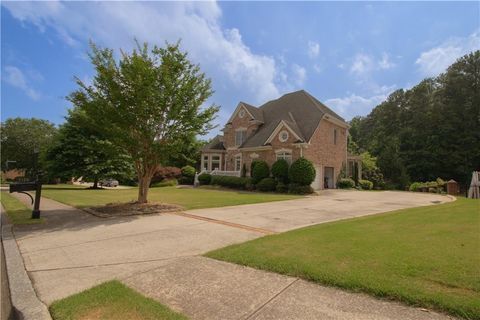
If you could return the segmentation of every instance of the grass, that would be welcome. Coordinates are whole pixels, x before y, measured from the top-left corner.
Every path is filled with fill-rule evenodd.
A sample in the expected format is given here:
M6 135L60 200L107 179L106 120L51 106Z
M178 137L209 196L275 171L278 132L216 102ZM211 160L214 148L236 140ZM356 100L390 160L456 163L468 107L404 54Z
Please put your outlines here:
M384 214L318 225L258 239L241 244L230 246L205 254L209 257L297 277L327 285L336 286L354 291L366 292L375 296L401 301L410 304L438 310L469 319L480 319L480 201L460 198L457 201L440 205L408 209Z
M54 320L79 320L90 319L119 320L152 319L173 320L187 319L186 317L171 310L167 307L149 298L147 298L117 281L110 281L53 303L50 307L50 311Z
M46 220L42 217L39 219L32 219L31 217L32 213L32 209L28 207L16 198L6 192L0 192L0 198L1 202L5 209L9 220L12 224L16 225L25 224L33 224L42 223Z
M294 199L300 196L280 194L269 194L246 192L219 190L213 190L198 188L186 188L164 187L162 188L151 188L149 192L149 201L156 202L161 202L179 205L187 209L193 209L228 206ZM102 205L109 203L133 201L137 199L138 188L126 189L115 189L93 190L83 187L67 185L59 185L53 186L45 185L42 191L42 196L70 205L81 208Z

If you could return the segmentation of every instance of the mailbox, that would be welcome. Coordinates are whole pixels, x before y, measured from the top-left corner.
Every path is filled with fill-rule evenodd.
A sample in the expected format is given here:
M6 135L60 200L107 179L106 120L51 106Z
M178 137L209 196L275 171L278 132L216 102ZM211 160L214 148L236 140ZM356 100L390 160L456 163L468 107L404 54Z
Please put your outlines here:
M41 190L42 186L41 182L24 182L22 183L11 183L9 189L10 193L16 192L25 194L30 197L31 201L34 206L32 212L32 219L36 219L40 218L40 213L39 206L40 208ZM25 191L35 191L35 199L28 193Z

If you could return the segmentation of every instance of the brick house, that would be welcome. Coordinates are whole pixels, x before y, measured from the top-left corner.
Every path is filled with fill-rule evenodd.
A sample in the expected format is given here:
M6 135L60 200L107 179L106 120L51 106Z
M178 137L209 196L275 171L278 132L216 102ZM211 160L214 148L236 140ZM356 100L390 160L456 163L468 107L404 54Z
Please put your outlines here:
M286 94L279 98L268 102L259 107L240 102L223 129L223 136L217 136L207 145L202 149L201 170L220 175L234 175L239 176L245 164L248 177L251 162L255 160L264 160L271 166L278 159L282 158L291 163L302 156L308 159L314 164L316 171L316 178L312 185L313 189L335 188L337 179L342 168L351 169L353 163L358 162L358 158L347 156L347 138L349 125L345 120L304 90Z

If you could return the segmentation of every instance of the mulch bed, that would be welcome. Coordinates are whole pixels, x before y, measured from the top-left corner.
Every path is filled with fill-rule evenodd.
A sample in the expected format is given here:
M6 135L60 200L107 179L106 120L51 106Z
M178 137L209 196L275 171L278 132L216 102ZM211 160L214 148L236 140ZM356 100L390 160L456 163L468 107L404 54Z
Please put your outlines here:
M84 210L93 215L100 217L109 217L124 216L141 215L158 214L172 212L177 212L185 210L183 207L176 205L161 203L146 203L142 204L135 202L129 202L127 203L110 203L104 206L85 208Z

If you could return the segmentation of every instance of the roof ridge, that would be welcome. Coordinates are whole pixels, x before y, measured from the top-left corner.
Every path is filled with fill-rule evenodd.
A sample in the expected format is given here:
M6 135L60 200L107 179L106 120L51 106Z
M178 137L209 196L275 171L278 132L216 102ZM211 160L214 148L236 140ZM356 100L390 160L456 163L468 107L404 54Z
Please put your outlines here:
M325 105L309 93L306 91L302 89L303 90L299 90L306 95L314 104L321 112L326 113L324 109L323 111L322 108L324 108L330 113L334 116L341 120L345 122L345 119L336 113L330 108Z

